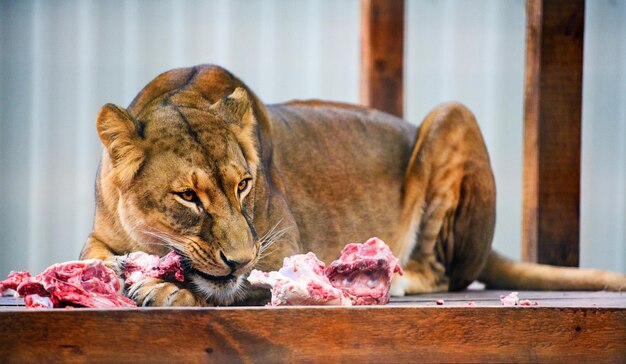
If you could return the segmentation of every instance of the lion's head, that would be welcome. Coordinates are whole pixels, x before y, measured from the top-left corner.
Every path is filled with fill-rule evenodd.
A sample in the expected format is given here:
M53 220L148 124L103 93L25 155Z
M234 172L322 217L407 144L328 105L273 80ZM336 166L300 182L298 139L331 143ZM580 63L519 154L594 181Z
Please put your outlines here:
M252 223L255 183L259 161L255 131L256 123L252 95L230 79L216 90L216 76L228 78L228 74L204 72L202 78L198 77L198 70L194 68L164 74L147 86L135 100L128 110L109 104L102 107L97 122L97 131L105 149L101 172L106 174L100 183L114 183L118 192L117 214L123 228L132 239L136 250L164 252L174 250L182 256L193 288L209 300L219 304L231 304L242 284L242 276L249 272L259 257L260 243ZM213 94L207 94L203 82L211 82Z

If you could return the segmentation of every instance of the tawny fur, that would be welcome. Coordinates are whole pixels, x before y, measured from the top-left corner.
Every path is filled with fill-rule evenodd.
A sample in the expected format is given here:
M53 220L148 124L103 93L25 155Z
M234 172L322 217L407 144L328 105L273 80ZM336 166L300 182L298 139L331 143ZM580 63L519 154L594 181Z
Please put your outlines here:
M488 154L473 114L457 102L440 105L427 115L419 128L388 114L358 106L320 101L300 101L266 107L242 82L223 69L215 66L199 66L165 72L145 87L127 109L105 104L98 117L97 130L104 147L96 188L97 201L94 228L80 257L104 259L118 269L122 254L139 250L162 255L173 249L186 257L190 272L184 285L154 280L140 281L126 291L129 297L144 305L199 305L261 302L263 294L246 286L243 278L252 268L277 269L285 256L311 251L327 263L334 259L346 243L363 241L375 235L386 241L403 265L406 275L394 281L392 293L398 295L462 289L478 278L496 287L551 289L620 289L626 285L626 278L621 274L520 264L503 259L490 251L495 222L495 185ZM181 197L185 191L193 191L194 200L190 202ZM201 276L232 277L228 282Z

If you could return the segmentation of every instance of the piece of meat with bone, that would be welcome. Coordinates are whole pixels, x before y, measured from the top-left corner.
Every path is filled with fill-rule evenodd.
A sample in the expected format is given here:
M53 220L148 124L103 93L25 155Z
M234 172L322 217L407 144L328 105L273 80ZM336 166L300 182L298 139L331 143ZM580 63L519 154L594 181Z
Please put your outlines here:
M343 250L339 259L335 260L328 268L312 253L303 254L285 258L283 267L277 272L264 272L253 270L247 280L253 285L271 289L272 298L269 304L273 306L284 305L381 305L389 302L389 290L392 277L394 273L402 274L402 270L387 245L381 240L377 238L372 238L361 244L348 244Z
M346 245L342 251L341 256L330 264L326 271L326 275L333 286L342 290L351 298L353 305L382 305L389 302L391 280L394 273L404 274L402 270L387 244L378 238L374 237L361 244L353 243Z
M24 297L26 307L31 308L83 307L98 308L132 307L136 306L133 301L117 293L120 287L119 281L113 270L105 266L101 260L90 259L81 261L72 261L53 265L37 276L25 280L16 288L19 295Z
M279 271L265 272L254 270L250 273L248 280L252 285L271 289L272 297L269 306L294 305L332 305L351 306L351 300L339 289L333 287L325 275L325 264L318 259L313 252L284 258L283 266Z
M171 275L175 279L181 282L185 281L182 271L181 260L181 256L174 252L171 252L163 257L152 255L140 251L131 253L121 259L123 266L123 272L125 280L125 286L128 287L137 282L148 277L155 278L166 278Z

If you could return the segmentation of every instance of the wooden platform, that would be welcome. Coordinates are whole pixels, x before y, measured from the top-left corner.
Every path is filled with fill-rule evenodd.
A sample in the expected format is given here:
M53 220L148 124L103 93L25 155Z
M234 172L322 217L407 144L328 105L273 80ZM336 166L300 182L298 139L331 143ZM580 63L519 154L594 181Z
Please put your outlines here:
M0 362L48 361L79 362L258 362L263 363L286 362L539 362L626 362L626 293L596 292L520 292L520 298L538 301L539 307L502 307L499 300L501 291L469 291L459 293L424 295L395 299L387 306L337 307L286 307L161 308L148 308L109 310L80 309L26 310L14 299L2 299L0 314ZM444 299L444 305L435 304L438 299ZM468 306L468 302L476 302L476 307Z

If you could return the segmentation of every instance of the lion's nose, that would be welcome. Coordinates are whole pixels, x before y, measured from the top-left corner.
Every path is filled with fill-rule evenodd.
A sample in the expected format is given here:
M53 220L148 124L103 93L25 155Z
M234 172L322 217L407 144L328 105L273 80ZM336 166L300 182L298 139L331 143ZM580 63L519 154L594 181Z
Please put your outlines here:
M239 259L237 260L228 258L221 250L220 252L220 256L223 261L231 270L231 274L235 272L241 268L247 265L251 260L252 259Z

